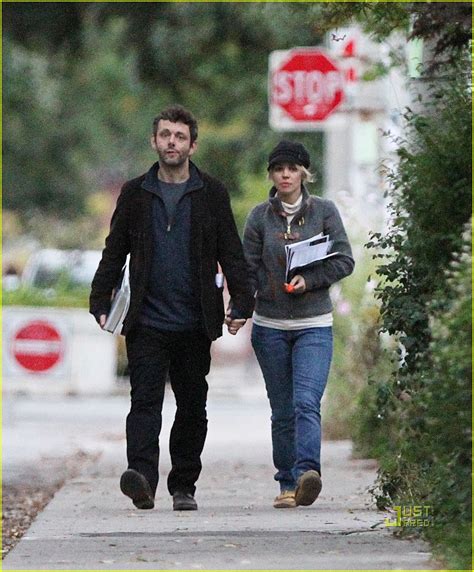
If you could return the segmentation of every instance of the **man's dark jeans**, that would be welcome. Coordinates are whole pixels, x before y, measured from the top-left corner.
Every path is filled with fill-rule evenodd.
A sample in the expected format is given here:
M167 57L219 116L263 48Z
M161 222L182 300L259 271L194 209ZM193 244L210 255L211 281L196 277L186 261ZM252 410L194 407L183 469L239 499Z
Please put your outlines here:
M172 468L168 478L168 489L171 495L177 490L194 494L196 482L202 469L200 457L203 449L207 431L206 403L208 386L205 378L210 368L210 340L201 332L166 332L138 325L126 337L127 352L130 369L131 395L131 409L126 422L128 467L136 470L146 477L154 494L158 484L159 438L162 422L162 409L165 386L168 374L175 397L177 408L169 443Z

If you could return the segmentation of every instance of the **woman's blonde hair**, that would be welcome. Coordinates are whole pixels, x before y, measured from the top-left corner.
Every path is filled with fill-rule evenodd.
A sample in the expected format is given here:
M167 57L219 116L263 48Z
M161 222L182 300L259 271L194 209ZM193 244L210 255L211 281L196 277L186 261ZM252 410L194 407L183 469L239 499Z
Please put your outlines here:
M302 181L304 182L311 183L315 182L315 175L308 170L307 168L301 165L296 165L297 169L302 175ZM272 173L276 165L275 165L269 169L268 174L268 179L272 180Z
M311 183L315 182L315 175L312 173L305 167L301 165L297 165L298 170L302 173L302 181L309 183Z

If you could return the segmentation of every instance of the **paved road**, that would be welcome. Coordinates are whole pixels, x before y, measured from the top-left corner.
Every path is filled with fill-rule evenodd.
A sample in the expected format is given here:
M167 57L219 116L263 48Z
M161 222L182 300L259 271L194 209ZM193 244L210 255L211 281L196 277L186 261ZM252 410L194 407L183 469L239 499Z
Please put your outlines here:
M100 570L225 569L305 569L309 570L332 569L434 569L427 545L421 541L397 540L383 525L384 514L374 509L367 491L375 476L374 462L350 459L351 445L348 441L325 442L323 446L323 492L314 506L288 510L274 510L271 505L278 488L272 477L268 405L261 391L248 388L236 393L211 390L209 405L209 435L203 460L204 467L196 497L200 507L198 512L178 513L171 511L171 500L166 491L166 475L169 468L169 455L163 450L156 508L151 511L137 511L118 489L118 479L124 467L123 421L128 405L126 396L89 399L37 400L19 399L3 404L9 406L4 429L4 479L13 480L24 477L31 466L45 455L71 453L78 449L102 452L99 461L87 468L80 477L69 482L58 493L3 563L4 570L33 569L63 570L90 569ZM166 395L163 442L166 442L174 411L172 396Z

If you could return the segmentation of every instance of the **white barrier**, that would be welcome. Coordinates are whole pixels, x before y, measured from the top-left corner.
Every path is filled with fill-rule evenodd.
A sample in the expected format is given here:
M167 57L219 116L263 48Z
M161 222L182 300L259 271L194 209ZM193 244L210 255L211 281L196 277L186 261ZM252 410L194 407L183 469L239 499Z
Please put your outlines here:
M21 392L39 394L107 394L115 390L117 356L116 339L99 328L94 319L85 309L30 307L22 307L12 306L3 308L3 328L2 343L3 379L2 383L4 392Z

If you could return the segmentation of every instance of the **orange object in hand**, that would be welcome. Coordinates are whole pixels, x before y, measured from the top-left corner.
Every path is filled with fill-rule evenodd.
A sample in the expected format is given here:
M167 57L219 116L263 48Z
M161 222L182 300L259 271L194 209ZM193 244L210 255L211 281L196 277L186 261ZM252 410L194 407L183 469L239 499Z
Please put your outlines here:
M285 291L288 293L292 293L294 290L294 285L286 283L284 283Z

